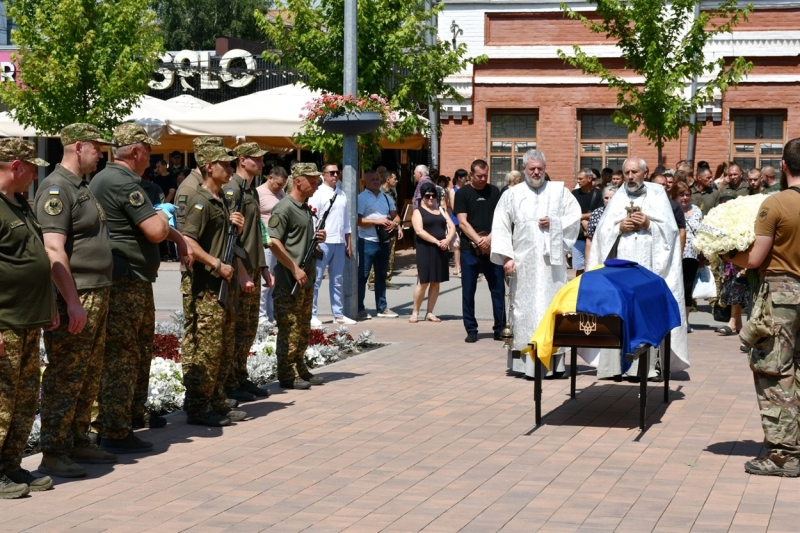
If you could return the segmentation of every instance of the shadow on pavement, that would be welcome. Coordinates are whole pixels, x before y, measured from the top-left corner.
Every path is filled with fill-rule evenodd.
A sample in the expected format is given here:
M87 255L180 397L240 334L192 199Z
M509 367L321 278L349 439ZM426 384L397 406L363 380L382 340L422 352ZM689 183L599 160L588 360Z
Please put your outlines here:
M754 457L759 457L762 453L763 443L751 440L743 441L727 441L711 444L704 450L717 455Z

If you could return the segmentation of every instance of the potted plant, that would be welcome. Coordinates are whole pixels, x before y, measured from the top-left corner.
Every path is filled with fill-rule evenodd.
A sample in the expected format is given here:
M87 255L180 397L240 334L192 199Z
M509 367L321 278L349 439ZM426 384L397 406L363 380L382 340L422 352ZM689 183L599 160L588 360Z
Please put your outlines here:
M324 94L307 104L307 114L303 117L305 122L314 122L327 133L340 134L363 135L375 131L385 122L391 122L390 113L391 109L386 100L376 94L368 96L359 96L328 94Z

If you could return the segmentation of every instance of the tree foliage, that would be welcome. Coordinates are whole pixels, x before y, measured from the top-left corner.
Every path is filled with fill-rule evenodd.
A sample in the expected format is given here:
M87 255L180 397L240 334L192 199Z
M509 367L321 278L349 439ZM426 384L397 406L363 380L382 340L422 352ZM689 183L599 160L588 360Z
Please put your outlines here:
M268 0L155 0L155 7L158 20L161 27L166 50L214 50L216 43L216 37L224 35L258 42L264 38L257 25L253 12L265 13L272 3Z
M453 48L450 42L439 42L435 39L436 29L429 27L430 18L442 10L441 4L432 10L425 9L425 2L418 0L358 0L358 90L360 95L377 94L387 99L392 109L399 113L401 120L395 123L393 134L398 140L428 128L427 122L417 115L431 104L438 106L437 96L462 101L460 95L444 81L446 77L461 71L471 62L483 58L469 59L465 43ZM276 6L279 13L287 13L273 18L257 14L259 26L275 48L275 52L265 52L265 56L287 68L297 69L308 77L307 85L312 89L337 94L343 94L344 0L279 0ZM312 150L326 153L334 159L341 157L342 137L338 135L303 136L303 142ZM378 147L366 147L362 146L362 153L368 157ZM429 36L434 36L433 44L428 43Z
M725 58L705 60L704 47L716 35L728 33L753 10L751 5L739 10L736 0L725 0L716 7L702 11L698 18L694 19L694 7L702 0L674 0L668 3L664 0L587 0L595 5L599 21L594 21L562 4L561 8L570 18L579 20L592 32L605 35L621 49L626 68L632 75L645 78L642 84L616 75L606 68L597 57L586 55L577 44L573 46L573 56L558 50L559 57L568 64L579 68L586 74L599 77L617 92L618 110L612 115L615 122L633 131L640 130L658 149L658 165L662 165L662 151L665 141L678 138L683 127L695 133L702 129L703 123L691 124L690 115L705 102L713 100L715 92L722 93L742 80L753 65L740 56L729 63ZM688 83L695 76L709 78L693 97L684 95Z
M18 84L3 83L0 98L13 111L17 121L44 134L56 134L62 127L75 122L88 122L106 130L112 129L128 114L138 98L148 90L147 84L157 66L157 59L163 48L155 23L155 14L140 0L15 0L8 6L8 15L18 27L11 35L20 50L11 57L18 63Z

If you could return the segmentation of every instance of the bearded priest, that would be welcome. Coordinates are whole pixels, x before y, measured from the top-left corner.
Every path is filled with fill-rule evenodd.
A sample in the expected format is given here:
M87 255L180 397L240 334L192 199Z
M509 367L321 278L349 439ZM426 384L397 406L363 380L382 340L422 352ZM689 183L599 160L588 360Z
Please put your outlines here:
M524 182L508 190L503 194L495 211L492 228L491 261L502 266L511 283L510 320L513 331L513 340L509 349L508 366L511 371L523 373L530 378L534 376L534 364L529 352L523 353L553 297L567 281L566 253L574 244L578 236L581 217L581 208L571 191L562 183L545 180L546 163L544 154L537 150L530 150L523 155ZM561 376L565 370L563 349L552 358L551 372L546 375Z
M672 330L671 345L672 350L671 371L677 371L689 367L686 315L685 311L682 266L682 252L679 232L669 200L662 186L646 182L649 172L647 165L642 158L632 157L625 160L623 165L624 185L610 201L598 223L587 263L587 270L605 261L613 251L612 257L634 261L663 278L679 305L682 325ZM597 367L597 377L621 376L621 363L619 350L603 349L599 350L580 350L582 357L590 364ZM656 357L651 357L648 377L658 379L659 373L656 369ZM637 376L638 360L634 362L624 376Z

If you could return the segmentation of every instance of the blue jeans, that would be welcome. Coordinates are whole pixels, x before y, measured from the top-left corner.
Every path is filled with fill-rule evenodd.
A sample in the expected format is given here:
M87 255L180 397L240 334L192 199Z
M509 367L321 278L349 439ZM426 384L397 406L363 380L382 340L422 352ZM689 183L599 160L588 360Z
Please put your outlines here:
M499 334L504 326L504 298L505 294L504 281L504 274L502 266L492 263L487 255L479 257L475 255L467 248L461 248L462 309L463 321L467 333L477 333L478 325L475 316L475 295L479 273L483 273L488 283L491 296L493 316L494 320L493 330L495 334Z
M366 287L370 270L374 265L375 273L375 295L376 309L379 314L387 309L386 292L386 274L390 251L390 244L368 241L362 238L358 238L357 252L359 261L358 269L358 312L366 311L364 303L366 292Z
M319 245L324 257L316 262L316 278L314 288L312 313L312 317L317 317L318 307L318 293L323 280L325 269L327 266L329 274L329 293L332 312L335 318L343 317L341 294L342 296L343 276L346 254L346 243L330 244L321 243Z

